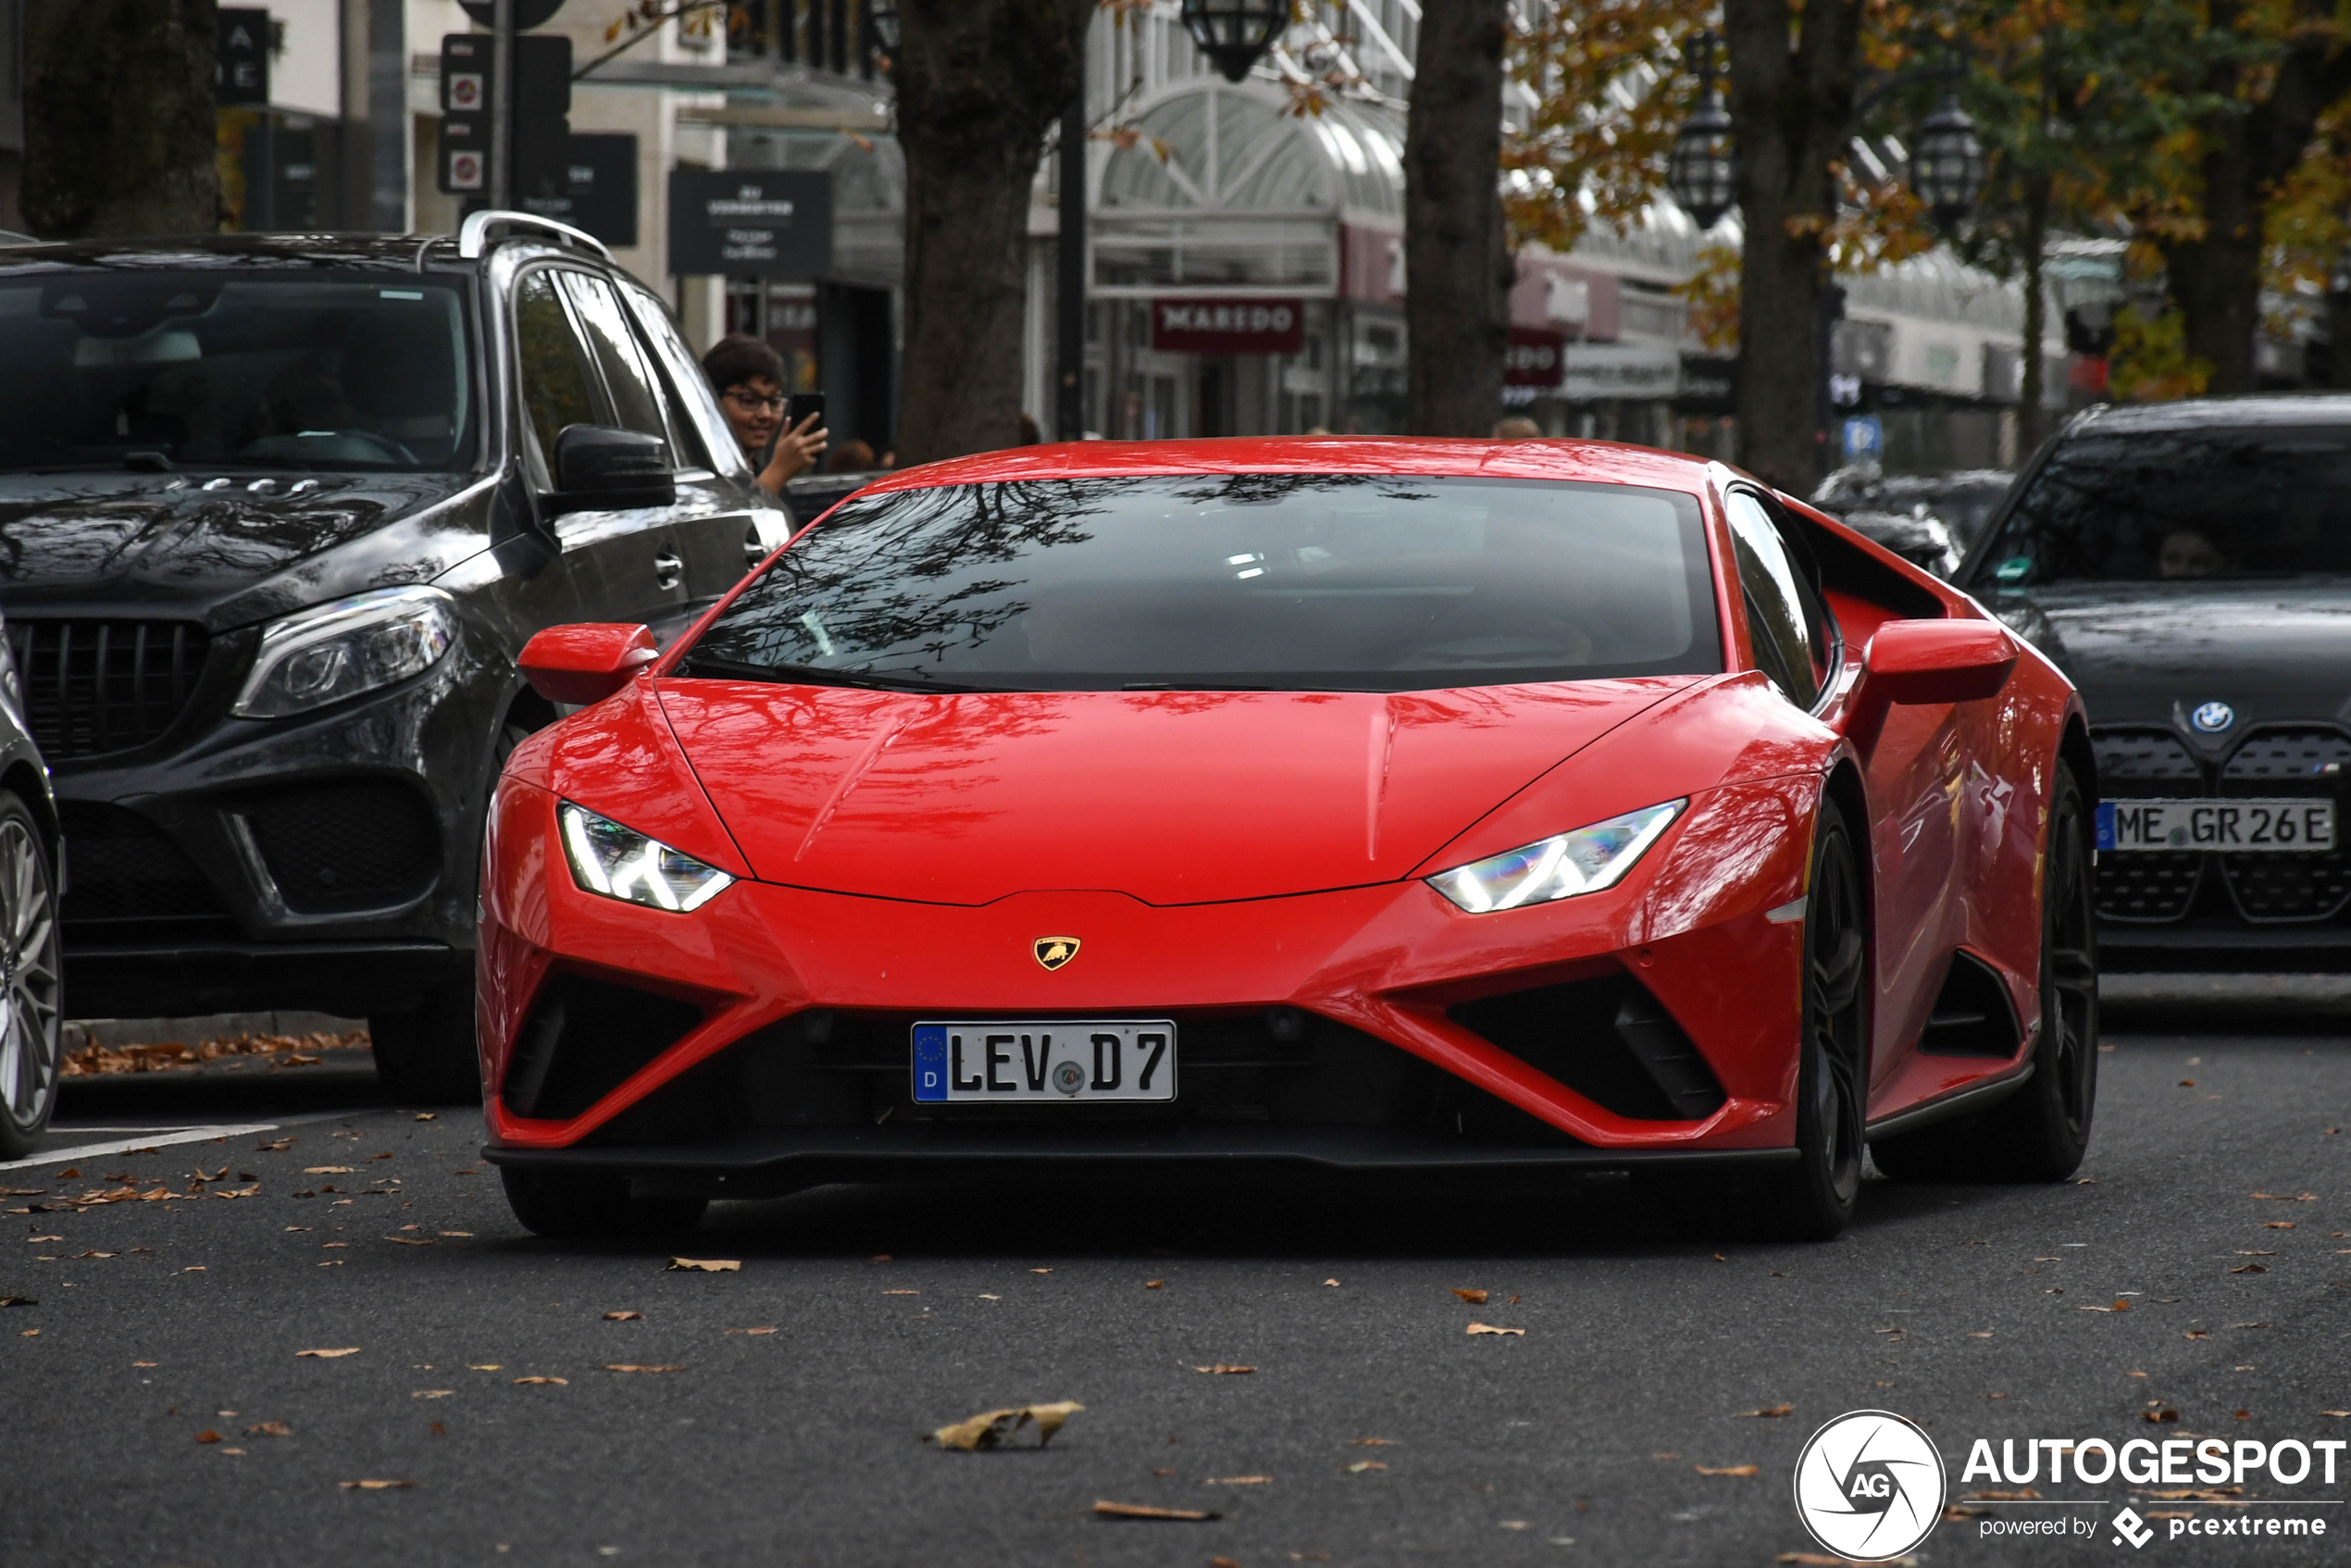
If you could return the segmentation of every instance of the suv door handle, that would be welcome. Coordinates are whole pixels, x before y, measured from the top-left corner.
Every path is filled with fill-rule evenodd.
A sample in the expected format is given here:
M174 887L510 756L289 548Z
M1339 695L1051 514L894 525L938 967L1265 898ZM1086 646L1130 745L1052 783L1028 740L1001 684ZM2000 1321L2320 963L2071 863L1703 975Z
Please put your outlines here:
M665 591L678 587L682 580L684 566L682 559L673 552L665 550L655 554L653 561L657 587Z

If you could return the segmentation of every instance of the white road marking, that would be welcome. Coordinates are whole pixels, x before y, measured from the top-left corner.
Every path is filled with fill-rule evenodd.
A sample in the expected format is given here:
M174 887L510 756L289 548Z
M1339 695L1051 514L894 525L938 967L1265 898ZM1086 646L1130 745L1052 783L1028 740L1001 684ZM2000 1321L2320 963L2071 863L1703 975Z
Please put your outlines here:
M169 1145L187 1144L278 1130L280 1123L262 1123L155 1129L125 1139L55 1150L29 1158L0 1164L0 1171L13 1171L34 1166L56 1164Z

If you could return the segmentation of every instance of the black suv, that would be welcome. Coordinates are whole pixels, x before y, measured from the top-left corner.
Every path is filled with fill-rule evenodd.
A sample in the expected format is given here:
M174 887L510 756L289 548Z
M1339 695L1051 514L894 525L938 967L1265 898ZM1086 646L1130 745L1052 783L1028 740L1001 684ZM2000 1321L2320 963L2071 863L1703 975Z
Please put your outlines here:
M255 235L32 245L0 250L0 599L32 730L51 766L71 865L62 920L68 1006L81 1015L169 1015L249 1008L312 1008L368 1018L385 1082L404 1098L473 1093L473 948L479 835L486 794L515 740L556 716L517 677L514 656L535 629L573 620L645 622L665 639L729 587L789 530L788 516L759 488L663 304L586 234L521 214L481 213L451 236Z
M2064 668L2084 693L2096 756L2102 966L2108 970L2345 970L2351 961L2351 396L2283 395L2097 408L2078 417L2038 455L1961 570L1959 581Z

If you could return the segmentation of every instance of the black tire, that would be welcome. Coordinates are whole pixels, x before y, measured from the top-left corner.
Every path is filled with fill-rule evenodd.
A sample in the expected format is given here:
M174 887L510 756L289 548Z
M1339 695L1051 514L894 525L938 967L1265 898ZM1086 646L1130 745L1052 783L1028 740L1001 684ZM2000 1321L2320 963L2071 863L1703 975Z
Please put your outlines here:
M61 1064L61 987L53 849L27 804L12 791L0 790L0 1159L30 1157L56 1104Z
M1869 1007L1869 920L1863 884L1851 834L1837 805L1824 798L1817 817L1805 915L1803 991L1797 1089L1797 1163L1775 1168L1747 1195L1747 1228L1759 1235L1787 1240L1827 1240L1839 1234L1855 1214L1861 1179Z
M405 1102L449 1104L475 1101L481 1097L481 1079L475 1024L475 978L470 970L463 977L427 989L419 1007L404 1012L370 1014L368 1022L379 1081L392 1098ZM483 792L484 820L505 761L530 729L509 719L502 728L493 746Z
M558 1239L640 1239L683 1235L700 1222L709 1201L696 1197L632 1198L627 1176L600 1173L504 1168L501 1173L505 1196L518 1222L537 1236Z
M1883 1173L1897 1179L1979 1183L2056 1182L2072 1176L2085 1154L2094 1117L2099 1025L2094 874L2086 809L2080 786L2069 769L2059 767L2050 817L2042 902L2041 1020L2031 1080L1991 1108L1872 1144L1872 1156Z

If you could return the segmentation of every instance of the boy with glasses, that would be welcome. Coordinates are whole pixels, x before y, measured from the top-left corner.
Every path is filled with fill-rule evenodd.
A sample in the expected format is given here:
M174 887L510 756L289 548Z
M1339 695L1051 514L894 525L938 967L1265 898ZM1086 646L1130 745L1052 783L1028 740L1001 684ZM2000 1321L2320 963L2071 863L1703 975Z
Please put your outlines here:
M827 431L815 428L819 416L812 413L790 430L782 429L786 397L782 388L783 367L780 357L769 345L746 334L728 334L714 345L702 363L732 430L757 475L757 483L770 493L780 493L788 479L813 469L827 447Z

